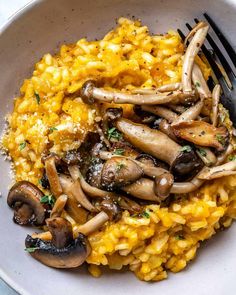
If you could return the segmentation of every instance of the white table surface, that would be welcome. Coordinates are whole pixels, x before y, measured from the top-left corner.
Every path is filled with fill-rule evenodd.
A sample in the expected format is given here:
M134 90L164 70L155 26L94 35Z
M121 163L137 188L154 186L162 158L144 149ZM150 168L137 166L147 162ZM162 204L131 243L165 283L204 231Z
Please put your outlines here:
M0 0L0 28L8 19L8 18L12 15L29 2L31 1L29 0ZM10 288L0 279L0 295L17 295L17 293Z

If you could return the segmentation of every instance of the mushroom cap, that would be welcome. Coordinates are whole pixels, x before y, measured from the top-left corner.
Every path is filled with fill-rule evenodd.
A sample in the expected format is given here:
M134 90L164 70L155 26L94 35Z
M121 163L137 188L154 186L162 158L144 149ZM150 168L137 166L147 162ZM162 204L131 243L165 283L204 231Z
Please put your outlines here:
M175 180L180 181L188 180L192 178L203 168L204 164L201 159L197 156L195 152L191 149L190 151L182 151L177 157L173 163L171 167L171 173L175 176Z
M116 157L112 157L111 159L107 160L103 166L101 175L101 179L102 185L108 189L108 190L112 190L114 188L118 188L123 186L134 182L138 179L143 175L143 170L133 161L126 158Z
M43 193L40 189L33 184L27 181L20 181L13 185L13 186L10 190L8 195L7 200L8 205L16 210L14 217L15 222L19 223L17 224L25 224L32 223L36 225L41 225L44 223L45 217L45 210L43 206L40 202L40 201L44 194ZM23 211L21 215L20 214L19 216L19 209L23 207L22 206L23 204L27 205L31 211L31 215L27 222L23 216ZM21 217L24 218L24 222L22 223L21 222ZM26 210L25 206L24 207ZM25 209L24 212L25 214Z
M94 103L93 92L93 88L95 87L96 83L94 80L89 80L84 83L80 92L80 96L82 99L84 103L88 104L92 104Z
M31 256L42 263L50 267L59 268L74 268L80 266L86 259L90 253L91 249L84 235L79 234L78 238L74 240L67 246L63 248L58 248L50 242L44 241L37 238L33 238L28 234L25 241L26 248L35 248L35 251L29 253Z
M174 182L174 178L172 174L168 173L163 173L163 174L157 177L155 177L154 184L154 191L160 200L160 202L163 201L169 196L171 188Z
M98 206L98 208L102 211L103 211L108 215L110 220L117 221L121 218L121 212L122 214L121 208L117 202L108 197L108 198L103 199L101 203Z

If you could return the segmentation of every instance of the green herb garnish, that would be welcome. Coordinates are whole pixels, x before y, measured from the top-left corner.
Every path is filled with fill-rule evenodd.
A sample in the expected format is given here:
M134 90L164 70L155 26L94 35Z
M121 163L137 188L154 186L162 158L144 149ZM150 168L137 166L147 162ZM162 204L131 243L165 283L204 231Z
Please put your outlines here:
M51 134L54 130L59 130L55 127L50 127L49 130Z
M125 164L121 162L117 164L116 168L116 172L118 172L123 168L125 167Z
M29 252L27 253L32 253L39 249L38 247L29 247L24 249L26 250L25 251Z
M150 214L148 212L144 211L142 214L142 216L146 218L150 218Z
M177 240L184 240L184 237L181 235L176 235L175 238Z
M122 148L118 149L115 149L114 154L117 155L123 155L125 151L123 150L125 149L120 149Z
M197 81L195 84L196 87L200 87L202 85Z
M192 149L191 146L187 145L185 147L184 145L181 149L182 152L191 152Z
M19 148L21 152L24 148L25 148L27 143L25 142L23 142L19 144Z
M216 137L217 141L223 145L225 144L225 139L222 135L218 134L216 134Z
M236 159L236 155L230 155L228 158L229 161L235 161Z
M47 204L53 206L55 204L55 200L54 196L50 194L51 195L45 195L41 198L40 202L44 204Z
M36 92L34 93L38 106L40 103L40 97L38 93Z
M121 140L122 136L122 135L115 127L111 127L113 128L108 129L108 139L111 140L109 139L114 139L118 141Z
M204 157L206 157L207 153L206 153L205 149L201 148L198 148L198 152Z

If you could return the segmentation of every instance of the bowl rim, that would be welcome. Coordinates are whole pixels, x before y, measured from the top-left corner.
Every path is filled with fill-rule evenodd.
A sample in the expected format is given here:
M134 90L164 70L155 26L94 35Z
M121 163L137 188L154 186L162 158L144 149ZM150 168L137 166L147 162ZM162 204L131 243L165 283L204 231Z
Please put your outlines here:
M3 23L0 27L0 39L1 37L1 36L15 21L19 19L25 14L31 10L31 9L39 4L45 0L29 0L29 2L24 5L16 11L9 17ZM31 295L23 288L11 278L9 274L7 274L6 270L5 272L1 266L0 267L0 277L7 285L8 286L20 295Z

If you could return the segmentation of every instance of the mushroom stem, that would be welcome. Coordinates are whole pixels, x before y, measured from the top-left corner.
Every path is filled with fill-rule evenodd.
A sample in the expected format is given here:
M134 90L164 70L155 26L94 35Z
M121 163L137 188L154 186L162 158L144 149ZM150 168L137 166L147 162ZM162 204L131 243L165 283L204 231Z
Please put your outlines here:
M197 23L188 34L185 39L184 42L185 45L187 45L188 40L192 37L193 37L194 34L201 28L205 27L206 23L202 21L201 21Z
M170 124L164 119L162 119L159 124L158 127L159 130L165 134L174 141L178 143L178 140L173 131Z
M61 175L60 178L60 182L62 186L63 190L67 195L72 197L76 199L84 208L92 212L96 212L97 211L95 207L93 206L84 193L81 187L80 181L78 177L78 179L74 181L69 177Z
M198 174L198 178L200 179L209 180L222 177L225 176L231 175L235 175L236 173L236 161L234 160L219 166L217 166L210 168L206 167Z
M217 126L218 116L218 108L220 97L221 88L219 84L216 84L214 88L212 94L212 123L215 128Z
M102 211L99 213L94 217L84 224L79 226L78 227L74 229L74 232L75 236L80 233L84 234L85 236L89 235L97 230L102 226L109 220L109 216L103 211Z
M163 104L171 102L177 103L180 102L185 102L192 101L195 97L195 93L187 94L183 94L183 92L178 90L165 93L161 93L157 92L154 94L136 94L136 95L119 92L110 91L100 88L95 87L94 81L89 80L82 85L81 93L81 97L85 103L90 104L94 102L94 99L104 102L114 103L119 104L124 104L126 103L138 105L150 105Z
M167 106L174 111L181 114L182 113L186 111L186 107L181 105L172 104L168 104Z
M54 205L50 214L50 218L60 217L63 211L65 206L68 199L67 195L63 194L60 196L59 196Z
M178 116L177 114L165 107L159 106L154 106L144 105L140 108L144 111L146 111L156 115L165 119L169 121L168 122L172 123L173 121L177 120Z
M216 158L215 154L208 148L204 147L197 146L197 148L196 152L201 159L204 163L207 166L211 166L215 164L217 159Z
M167 92L179 90L182 90L182 83L177 82L177 83L166 84L159 87L155 89L151 88L143 88L135 89L131 92L133 93L136 94L154 94L158 92L163 93L163 92Z
M45 167L46 173L50 186L51 191L52 193L55 197L59 197L62 193L62 189L57 171L56 167L56 163L55 156L53 155L49 155L45 160Z
M207 98L211 97L211 93L205 79L199 66L195 63L194 62L192 73L192 80L195 87L201 98Z
M171 125L172 126L180 124L180 123L196 119L200 113L204 104L202 100L201 100L198 102L193 106L189 108L174 120L173 121Z
M208 31L209 27L206 23L202 23L202 25L197 27L197 29L195 29L189 34L194 34L193 38L190 43L186 50L184 57L182 73L182 78L183 90L185 94L187 93L191 94L192 92L192 78L191 80L192 71L194 63L194 60L200 49L204 41Z

